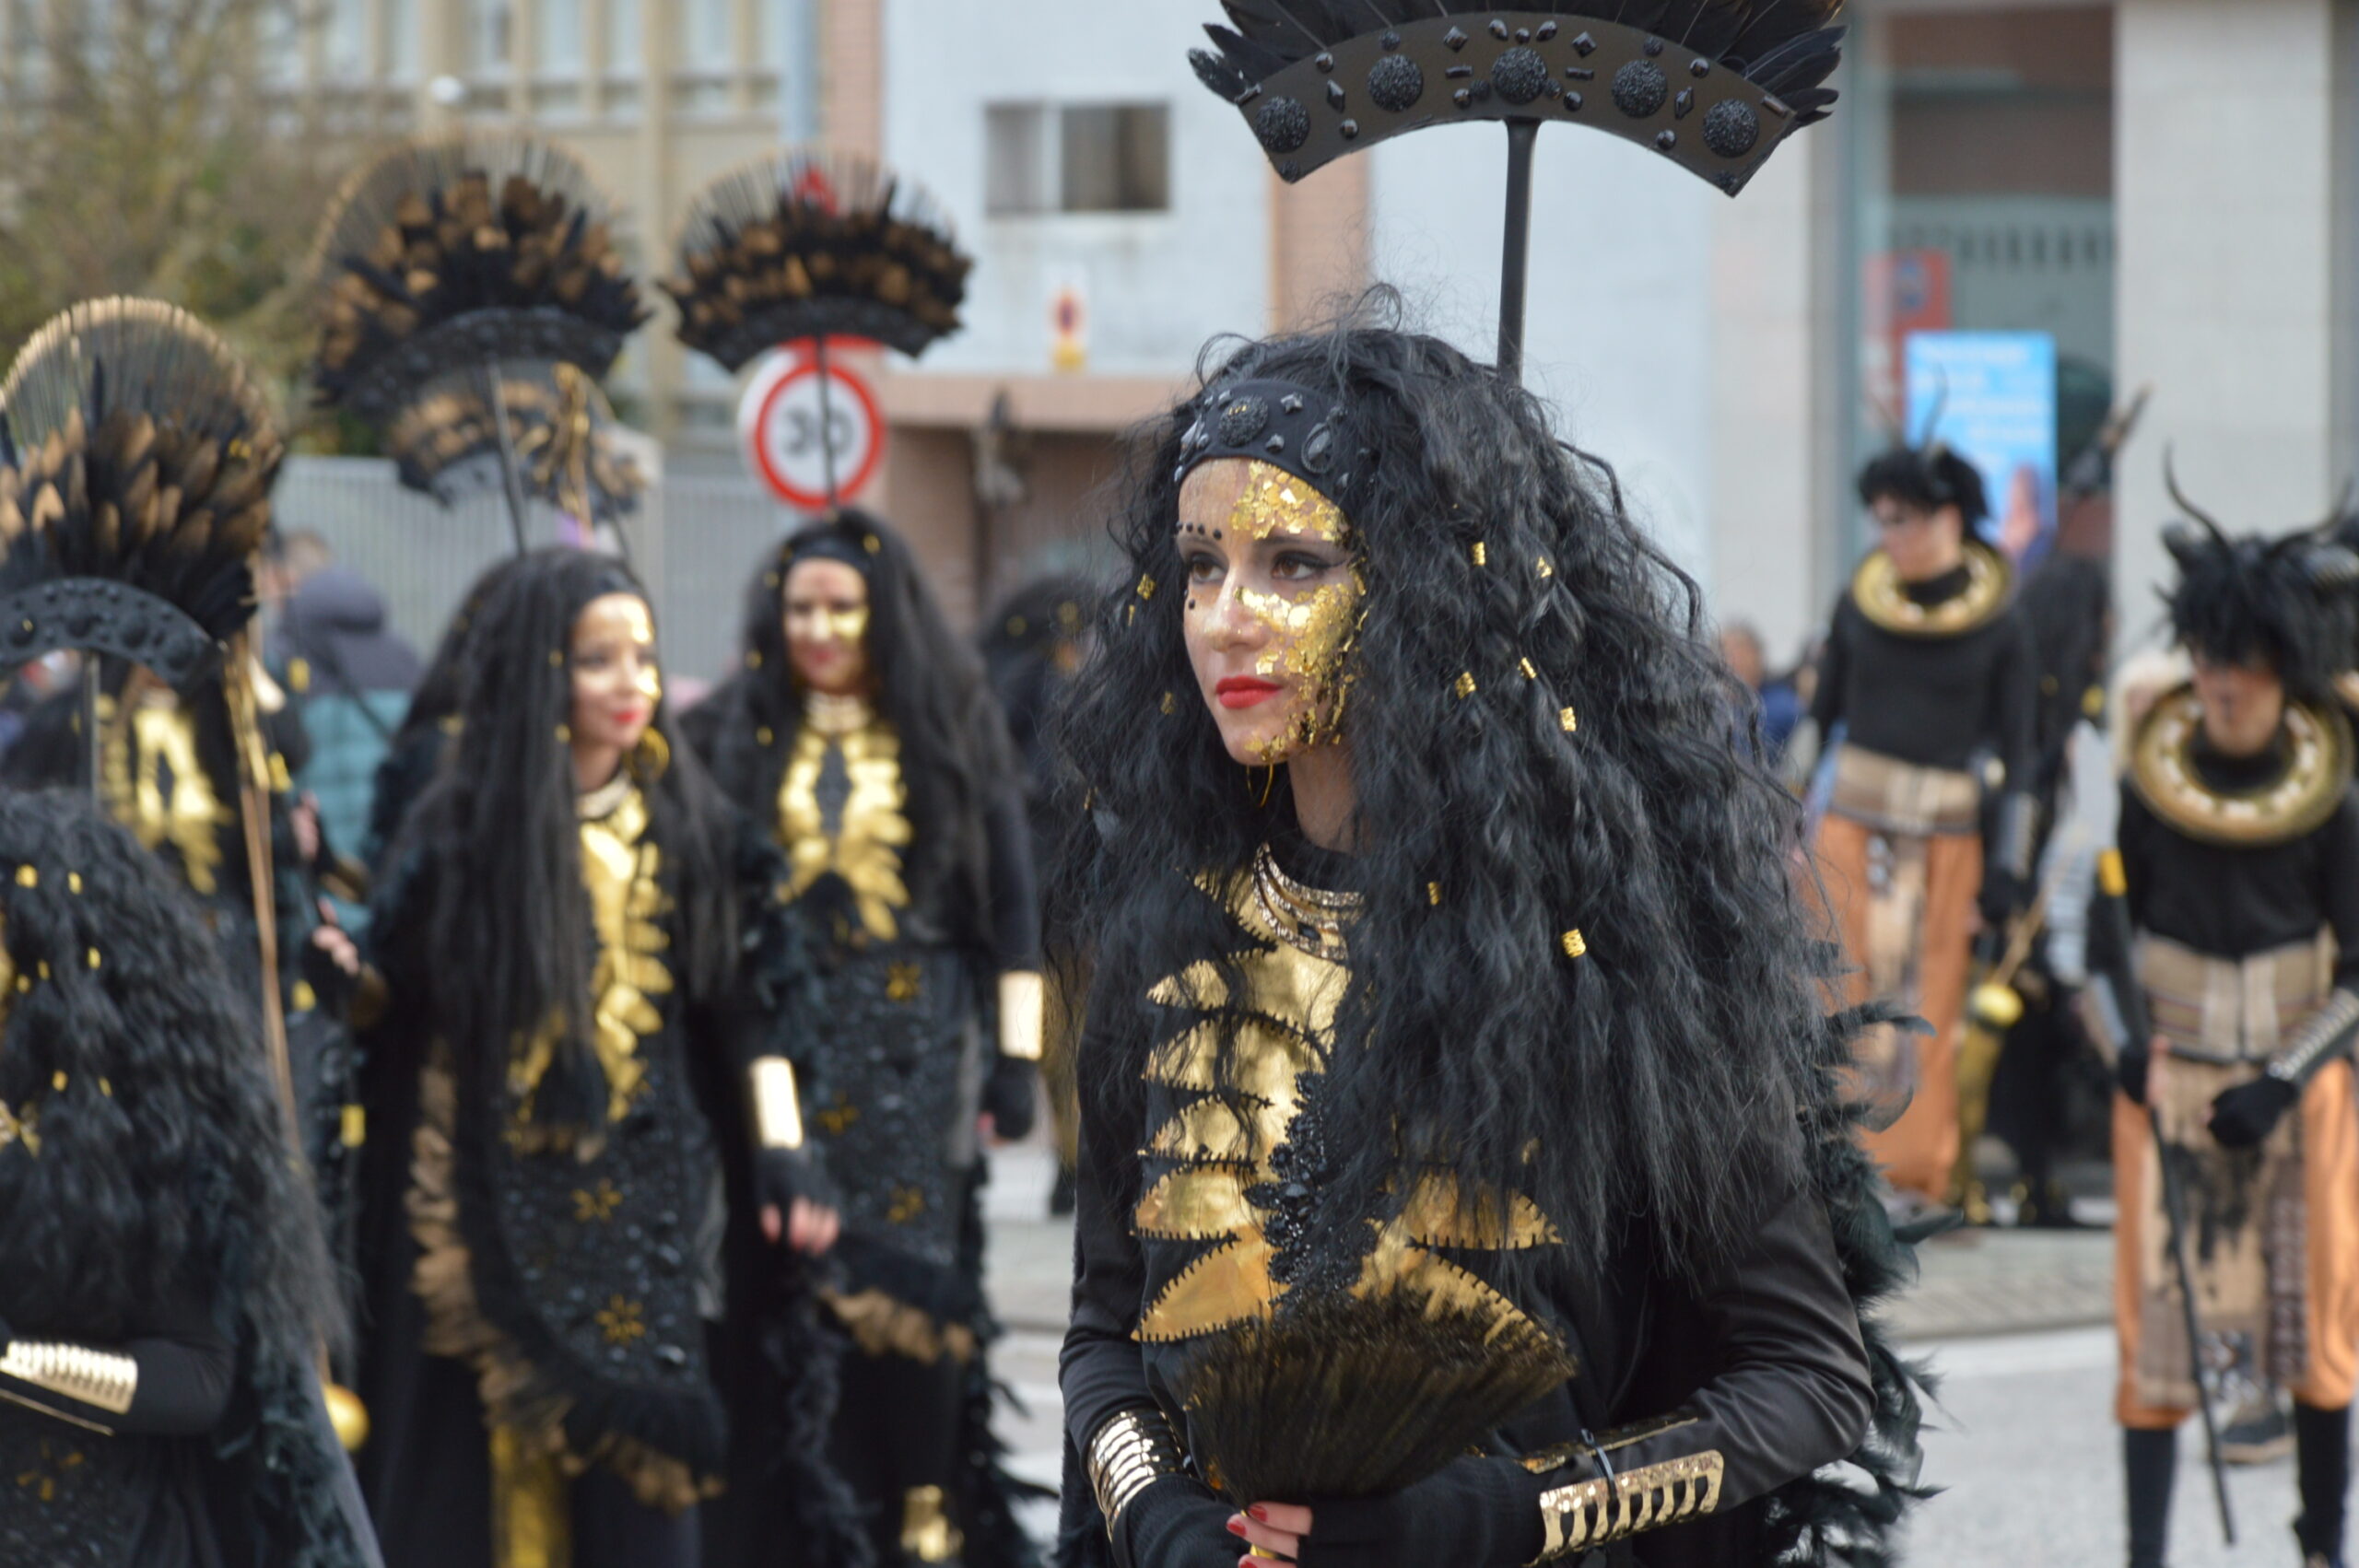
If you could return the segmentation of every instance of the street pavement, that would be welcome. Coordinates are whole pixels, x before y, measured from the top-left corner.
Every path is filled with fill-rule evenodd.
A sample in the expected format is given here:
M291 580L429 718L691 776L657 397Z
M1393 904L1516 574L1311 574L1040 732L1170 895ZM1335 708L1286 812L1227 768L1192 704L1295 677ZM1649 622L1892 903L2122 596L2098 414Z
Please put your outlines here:
M1918 1511L1904 1561L1929 1568L2111 1568L2124 1558L2118 1433L2111 1419L2114 1347L2109 1325L2110 1236L2107 1232L2036 1233L2001 1231L1942 1238L1920 1249L1921 1282L1891 1314L1913 1353L1929 1357L1941 1378L1939 1407L1930 1417L1924 1480L1942 1492ZM1025 1409L1003 1413L1000 1430L1021 1476L1054 1487L1061 1452L1056 1364L1071 1267L1071 1226L1044 1219L1050 1167L1045 1150L1018 1148L999 1152L986 1204L991 1224L990 1293L1008 1332L995 1351L994 1370ZM2174 1568L2253 1568L2298 1563L2289 1529L2295 1505L2290 1460L2231 1472L2239 1548L2223 1545L2196 1428L2183 1432L2172 1551ZM1044 1542L1053 1535L1053 1504L1030 1507L1026 1521Z

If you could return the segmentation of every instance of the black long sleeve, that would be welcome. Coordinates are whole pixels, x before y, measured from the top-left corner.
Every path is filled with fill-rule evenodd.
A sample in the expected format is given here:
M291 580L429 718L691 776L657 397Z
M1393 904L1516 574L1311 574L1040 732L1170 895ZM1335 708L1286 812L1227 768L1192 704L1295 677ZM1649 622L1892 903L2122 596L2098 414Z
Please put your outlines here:
M38 1385L0 1375L0 1386L32 1404L118 1432L163 1436L192 1436L212 1432L227 1410L236 1363L236 1349L215 1327L208 1314L192 1300L178 1298L169 1301L120 1344L97 1345L63 1336L21 1331L15 1338L28 1343L67 1343L129 1358L138 1369L129 1410L118 1412L84 1403Z
M1010 770L992 792L984 820L989 863L988 888L994 965L1001 972L1039 970L1042 962L1039 883L1021 775Z
M1087 1066L1105 1059L1102 1039L1086 1032L1077 1059L1082 1066L1075 1198L1075 1267L1069 1323L1059 1360L1067 1434L1082 1452L1104 1420L1124 1408L1154 1403L1139 1344L1131 1337L1145 1299L1147 1267L1130 1222L1138 1189L1136 1117L1124 1117L1123 1096Z
M1955 771L1966 770L1979 752L1994 755L2006 766L2010 788L2030 788L2035 762L2037 685L2036 653L2021 611L2011 607L1977 629L1945 638L1908 638L1876 627L1848 594L1836 608L1811 712L1825 737L1838 720L1846 725L1846 743L1917 766Z
M2359 991L2359 796L2347 792L2332 817L2309 834L2274 846L2237 847L2202 843L2177 832L2157 816L2130 782L2125 781L2117 836L2124 864L2129 911L2135 926L2206 954L2233 960L2309 940L2324 926L2333 929L2338 945L2335 985Z

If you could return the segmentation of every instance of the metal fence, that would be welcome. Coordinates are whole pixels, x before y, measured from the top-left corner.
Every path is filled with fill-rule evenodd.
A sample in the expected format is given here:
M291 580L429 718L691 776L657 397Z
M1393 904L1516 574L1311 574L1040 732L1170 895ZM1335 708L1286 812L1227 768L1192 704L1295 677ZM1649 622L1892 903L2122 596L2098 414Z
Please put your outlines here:
M513 549L504 504L495 493L477 494L452 509L399 486L390 460L298 456L288 461L274 495L274 512L281 528L314 530L328 541L339 562L372 582L388 599L393 626L426 654L475 576ZM626 529L633 565L648 586L657 613L667 666L684 679L709 680L722 674L736 653L741 588L759 554L791 526L795 518L748 479L723 476L667 475L651 485ZM526 536L534 545L559 542L565 523L553 509L534 504Z

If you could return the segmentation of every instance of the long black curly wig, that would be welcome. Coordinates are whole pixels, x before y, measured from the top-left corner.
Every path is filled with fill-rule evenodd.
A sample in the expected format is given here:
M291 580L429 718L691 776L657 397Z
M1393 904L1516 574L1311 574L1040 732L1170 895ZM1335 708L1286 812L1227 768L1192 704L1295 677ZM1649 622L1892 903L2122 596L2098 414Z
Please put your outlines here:
M194 907L160 862L80 797L61 792L0 791L0 936L21 986L7 998L0 1042L0 1104L35 1109L38 1158L28 1142L0 1147L0 1208L9 1215L8 1269L0 1270L0 1317L18 1329L102 1341L114 1338L170 1283L209 1302L234 1301L259 1332L278 1345L305 1346L333 1324L334 1299L310 1200L288 1158L290 1142L262 1047Z
M741 667L698 708L692 729L714 777L732 798L763 822L770 819L805 701L793 672L782 626L787 577L797 561L814 555L851 564L866 580L870 608L866 641L876 708L897 731L913 838L903 869L912 905L923 908L944 898L962 926L957 938L978 944L989 939L985 809L998 780L1015 764L975 650L952 630L906 541L881 519L858 509L844 509L788 536L758 563L746 590Z
M582 871L572 755L563 732L571 710L570 638L581 612L599 596L646 591L620 561L591 552L556 547L528 554L488 594L469 639L461 728L449 761L415 811L393 856L400 878L416 878L431 905L420 972L432 1018L459 1058L463 1080L496 1092L514 1036L529 1037L556 1012L567 1021L552 1064L533 1101L535 1121L552 1129L585 1134L604 1124L608 1085L586 1034L595 941ZM657 704L651 728L669 763L627 758L650 799L651 818L674 883L684 934L675 962L690 1005L721 998L737 957L730 808L687 745L675 743L668 698Z
M1324 333L1233 345L1199 369L1205 385L1283 379L1344 405L1344 448L1372 455L1344 498L1367 591L1343 720L1356 797L1354 875L1364 899L1329 1077L1332 1163L1322 1208L1340 1235L1383 1211L1403 1153L1447 1164L1485 1190L1525 1190L1561 1224L1576 1268L1602 1263L1632 1226L1649 1227L1681 1272L1730 1255L1768 1210L1813 1176L1797 1114L1814 1115L1821 1140L1840 1138L1832 1077L1845 1057L1818 979L1826 960L1791 877L1803 830L1796 802L1728 731L1732 683L1703 633L1699 591L1631 521L1606 465L1558 443L1544 406L1508 380L1432 337L1350 323ZM1059 878L1059 919L1097 939L1093 1033L1120 1042L1125 1059L1082 1066L1098 1082L1134 1083L1150 1042L1143 1000L1153 984L1218 951L1223 937L1180 879L1246 872L1257 847L1289 827L1291 794L1231 761L1193 689L1178 593L1151 591L1184 579L1173 538L1188 404L1149 430L1114 527L1131 573L1097 608L1097 649L1079 678L1060 734L1102 831L1080 834ZM1399 1128L1398 1137L1335 1137L1336 1128Z

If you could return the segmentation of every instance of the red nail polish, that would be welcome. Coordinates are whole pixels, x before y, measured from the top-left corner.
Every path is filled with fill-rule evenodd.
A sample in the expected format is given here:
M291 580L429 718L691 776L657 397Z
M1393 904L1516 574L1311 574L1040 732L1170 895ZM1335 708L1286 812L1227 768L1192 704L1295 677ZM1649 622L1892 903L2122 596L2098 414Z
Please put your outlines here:
M1257 1504L1250 1506L1247 1512L1256 1521L1264 1523L1268 1522L1266 1511L1262 1505Z
M1233 1517L1226 1522L1226 1529L1234 1535L1243 1537L1247 1532L1247 1527L1241 1518Z

